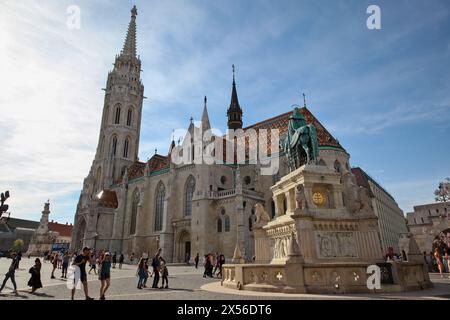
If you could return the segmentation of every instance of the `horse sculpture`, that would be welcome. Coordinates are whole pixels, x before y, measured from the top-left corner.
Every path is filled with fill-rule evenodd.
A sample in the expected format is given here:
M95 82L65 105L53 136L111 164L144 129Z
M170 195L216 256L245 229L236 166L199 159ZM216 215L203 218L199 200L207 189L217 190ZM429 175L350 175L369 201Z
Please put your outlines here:
M294 170L305 164L315 163L318 157L319 152L316 127L312 124L307 124L306 120L301 113L299 108L295 108L290 118L288 126L288 131L283 143L283 149L287 157L289 163L290 171Z

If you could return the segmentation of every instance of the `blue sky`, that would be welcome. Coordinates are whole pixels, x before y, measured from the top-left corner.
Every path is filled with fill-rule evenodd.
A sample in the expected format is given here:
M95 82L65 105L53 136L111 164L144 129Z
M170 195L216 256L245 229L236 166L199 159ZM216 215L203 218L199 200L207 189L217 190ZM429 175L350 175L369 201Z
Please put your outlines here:
M439 181L450 175L450 4L447 0L409 1L108 1L17 1L8 0L0 2L0 87L0 128L2 144L2 165L0 169L0 190L10 189L11 216L38 220L45 201L50 197L53 220L72 222L83 179L87 174L93 159L98 138L106 77L115 56L122 48L132 5L138 8L138 49L143 65L142 81L146 85L139 158L144 161L157 147L160 154L168 151L172 129L187 127L190 116L200 119L204 94L208 96L208 111L213 126L224 131L231 90L231 65L235 63L239 99L244 111L244 121L247 125L290 110L290 105L301 102L301 93L306 92L308 107L351 154L351 165L362 167L394 196L403 210L410 211L413 205L434 202L433 191ZM381 30L368 30L366 8L371 4L379 5L381 10ZM81 10L81 27L78 31L66 28L67 8L76 4Z

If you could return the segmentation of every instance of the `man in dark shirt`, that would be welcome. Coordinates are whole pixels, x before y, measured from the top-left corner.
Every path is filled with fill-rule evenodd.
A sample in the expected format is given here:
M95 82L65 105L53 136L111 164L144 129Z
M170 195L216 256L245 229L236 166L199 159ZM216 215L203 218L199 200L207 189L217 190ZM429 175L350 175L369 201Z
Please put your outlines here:
M80 279L78 279L82 282L86 299L87 300L93 300L93 298L89 297L88 292L87 276L85 266L86 268L86 262L88 262L90 258L90 248L88 247L84 247L82 251L82 254L79 255L74 259L73 266L78 266L80 270ZM72 289L71 295L71 299L74 300L74 296L76 288L76 284L77 279L74 279L74 285Z
M11 279L14 288L13 293L17 294L17 286L15 280L15 270L18 269L19 261L20 261L16 253L14 251L11 255L11 257L12 261L8 271L5 275L5 278L0 288L0 293L3 289L8 279Z
M161 263L159 258L162 250L160 247L157 252L153 258L152 263L153 271L154 275L154 279L153 283L152 288L158 288L159 279L160 263Z

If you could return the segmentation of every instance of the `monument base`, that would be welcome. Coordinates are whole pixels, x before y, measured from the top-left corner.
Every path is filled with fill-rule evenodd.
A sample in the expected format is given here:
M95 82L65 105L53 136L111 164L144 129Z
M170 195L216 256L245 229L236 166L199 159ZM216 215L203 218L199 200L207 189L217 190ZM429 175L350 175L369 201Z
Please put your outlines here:
M400 263L385 263L378 233L378 222L365 188L360 187L353 183L354 176L350 173L341 174L323 166L307 164L284 176L271 188L276 209L276 218L271 221L262 206L256 208L257 220L254 227L255 247L255 261L264 263L224 265L222 285L228 288L266 292L339 294L346 293L395 292L423 289L432 286L423 260L417 259L416 250L411 246L409 261Z

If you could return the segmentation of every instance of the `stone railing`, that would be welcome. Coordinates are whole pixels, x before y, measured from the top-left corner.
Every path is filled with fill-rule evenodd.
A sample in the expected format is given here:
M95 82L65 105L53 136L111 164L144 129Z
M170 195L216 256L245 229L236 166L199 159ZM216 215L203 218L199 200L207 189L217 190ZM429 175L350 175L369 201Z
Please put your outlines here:
M284 265L270 264L272 265L262 264L243 264L241 265L225 265L223 268L223 279L222 284L226 287L240 290L243 289L251 289L248 287L261 285L262 286L267 287L265 291L270 291L271 286L274 289L286 286L285 277L286 279Z
M235 196L236 194L236 189L226 189L228 190L214 191L209 191L209 198L220 199ZM264 199L264 194L260 192L252 190L249 190L243 189L241 193L245 196L262 200Z

